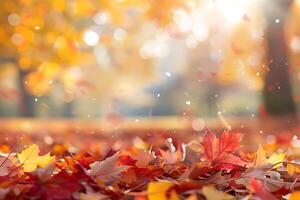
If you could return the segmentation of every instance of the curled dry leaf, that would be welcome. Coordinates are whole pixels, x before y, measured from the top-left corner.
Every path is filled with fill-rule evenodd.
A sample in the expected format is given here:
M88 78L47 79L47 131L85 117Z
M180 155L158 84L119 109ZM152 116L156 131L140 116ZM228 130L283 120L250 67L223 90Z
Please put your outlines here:
M123 171L127 170L130 167L128 166L117 166L119 159L120 152L118 152L113 155L114 156L109 157L102 161L97 161L93 163L90 165L91 169L87 171L88 175L92 176L105 178L106 177L113 177L117 175Z
M239 178L234 182L236 183L244 186L249 189L253 189L253 188L250 183L254 181L252 180L258 180L262 181L262 183L258 183L256 184L261 184L264 188L265 191L277 193L284 195L288 193L286 192L291 189L290 188L294 187L298 187L300 185L297 183L292 181L284 180L281 173L274 168L270 164L268 165L264 165L264 167L258 168L251 168L241 174L240 178Z

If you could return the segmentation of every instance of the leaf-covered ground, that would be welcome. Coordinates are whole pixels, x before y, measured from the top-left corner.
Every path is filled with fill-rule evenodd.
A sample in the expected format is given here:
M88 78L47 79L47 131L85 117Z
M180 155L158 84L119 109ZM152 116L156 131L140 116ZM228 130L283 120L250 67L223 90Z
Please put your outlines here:
M4 139L0 147L1 154L0 161L0 199L67 199L96 200L104 199L169 200L187 199L191 200L202 199L212 200L223 199L260 199L264 200L281 199L300 199L300 164L296 161L299 157L300 141L295 137L290 139L287 135L278 137L268 136L264 144L256 144L254 150L245 147L247 143L241 134L233 132L224 132L216 134L207 130L183 144L180 139L160 137L150 137L143 139L137 137L119 138L110 143L108 140L78 141L78 146L55 141L49 136L43 137L44 143L32 144L36 139L32 136L24 138ZM28 145L20 145L28 142Z

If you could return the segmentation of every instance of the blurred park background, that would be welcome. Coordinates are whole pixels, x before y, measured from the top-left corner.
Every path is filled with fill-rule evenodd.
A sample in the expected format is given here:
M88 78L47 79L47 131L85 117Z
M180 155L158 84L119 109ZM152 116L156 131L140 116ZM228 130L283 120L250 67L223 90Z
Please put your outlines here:
M259 118L270 116L288 116L296 120L300 104L300 0L280 0L65 0L2 0L0 11L0 118L19 117L95 119L100 118L118 118L134 116L190 116L202 118L238 117Z

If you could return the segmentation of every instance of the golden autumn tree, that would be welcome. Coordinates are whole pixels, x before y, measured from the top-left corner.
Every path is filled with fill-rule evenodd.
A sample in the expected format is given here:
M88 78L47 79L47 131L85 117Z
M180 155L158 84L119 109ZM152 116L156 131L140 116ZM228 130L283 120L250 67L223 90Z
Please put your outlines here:
M145 21L149 21L155 24L151 31L161 27L166 27L171 23L173 10L180 7L186 9L192 1L174 0L152 1L140 0L74 0L70 1L52 0L41 1L37 0L14 0L10 1L4 1L0 9L1 18L0 23L0 29L1 63L10 62L14 63L19 72L20 103L23 116L33 116L32 102L34 96L44 96L50 93L54 83L58 82L64 85L67 96L72 96L71 101L76 92L77 85L93 88L93 93L102 93L107 92L107 88L115 88L115 95L123 87L138 85L137 90L142 86L141 82L147 82L153 75L153 71L149 66L153 65L153 55L144 55L150 52L145 51L141 53L141 49L144 45L144 40L150 39L154 34L141 33ZM76 70L82 70L84 74L88 72L89 67L95 73L94 80L84 80L84 75L76 78ZM105 62L103 57L96 56L104 52L109 61ZM92 66L100 65L96 70ZM108 81L111 86L107 86ZM121 76L122 78L115 82Z

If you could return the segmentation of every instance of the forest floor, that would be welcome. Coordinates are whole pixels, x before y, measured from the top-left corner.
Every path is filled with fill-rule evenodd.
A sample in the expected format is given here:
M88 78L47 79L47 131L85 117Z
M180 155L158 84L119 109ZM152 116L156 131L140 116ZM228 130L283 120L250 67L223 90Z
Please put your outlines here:
M57 121L20 119L16 120L10 119L1 121L0 148L0 199L121 199L152 200L205 199L209 200L222 199L252 199L259 198L263 200L276 199L300 199L300 166L300 141L297 136L300 132L296 125L282 118L282 123L267 124L256 121L243 119L236 121L210 122L200 131L196 131L190 126L191 121L186 119L116 120L105 122L100 121L86 122L62 120ZM224 130L224 126L233 130ZM227 126L233 124L232 128Z

